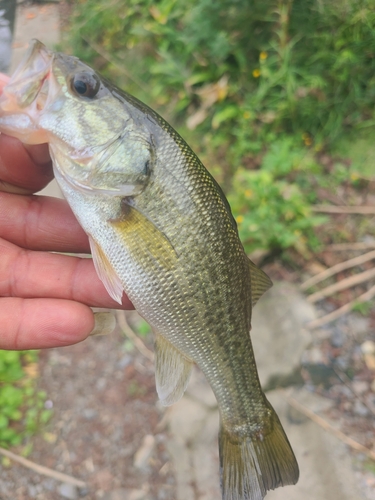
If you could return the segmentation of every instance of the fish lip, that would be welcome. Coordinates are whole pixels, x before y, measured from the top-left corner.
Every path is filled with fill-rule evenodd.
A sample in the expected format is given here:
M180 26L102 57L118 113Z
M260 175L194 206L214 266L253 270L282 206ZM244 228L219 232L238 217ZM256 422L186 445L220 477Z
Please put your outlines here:
M50 77L55 54L46 48L44 44L36 40L32 40L26 53L8 82L4 87L0 99L0 122L1 130L5 133L9 133L17 137L23 142L31 144L34 143L46 142L45 134L41 134L38 122L40 115L53 97L50 93L55 93L56 89L56 85L50 83Z
M54 57L54 54L50 51L37 39L32 40L28 49L8 83L4 88L2 101L7 98L16 102L17 106L22 109L30 105L38 97L39 93L50 73Z

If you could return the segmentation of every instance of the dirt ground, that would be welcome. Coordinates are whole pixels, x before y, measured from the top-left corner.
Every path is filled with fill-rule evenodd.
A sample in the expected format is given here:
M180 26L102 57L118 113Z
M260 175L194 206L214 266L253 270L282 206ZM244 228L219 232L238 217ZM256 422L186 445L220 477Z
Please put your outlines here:
M170 500L174 498L174 478L170 470L165 444L166 436L162 421L165 410L157 404L152 363L135 350L130 352L124 348L124 337L117 332L109 337L90 338L80 344L65 348L42 351L40 362L41 377L40 387L48 393L47 407L53 407L53 417L40 434L33 439L33 450L30 457L34 462L81 479L87 483L87 488L75 491L57 481L41 476L26 468L16 465L1 470L0 500L58 500L62 498L111 499L110 495L120 491L123 499L140 498ZM139 449L137 466L133 465ZM148 441L144 444L145 436L151 436Z

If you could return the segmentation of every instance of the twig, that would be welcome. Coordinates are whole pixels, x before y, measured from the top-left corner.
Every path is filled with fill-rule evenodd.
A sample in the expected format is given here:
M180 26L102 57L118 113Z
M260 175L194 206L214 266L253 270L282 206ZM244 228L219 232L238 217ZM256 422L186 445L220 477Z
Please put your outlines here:
M324 316L310 322L304 326L310 330L311 330L319 327L323 325L331 322L349 312L359 303L367 302L371 300L375 297L375 285L368 290L368 291L361 295L357 298L351 301L340 308Z
M328 422L318 415L291 397L285 395L285 398L289 405L293 407L298 411L303 414L317 424L327 431L331 433L346 444L355 450L365 454L369 459L375 460L375 453L371 450L349 437L339 430L334 427Z
M310 278L300 285L301 290L305 290L322 281L342 271L362 264L370 260L375 259L375 250L367 253L351 259L340 263Z
M62 473L40 465L33 462L29 460L10 451L0 447L0 454L38 473L52 478L62 482L71 484L76 486L79 488L83 488L87 486L85 482L68 475Z
M137 336L129 325L126 319L125 313L121 311L117 311L116 314L118 322L120 327L124 333L134 344L137 349L146 357L151 361L154 361L154 353L145 346L141 339Z
M344 243L327 245L325 248L326 250L337 251L349 251L354 250L352 251L361 250L366 250L371 248L375 248L375 242L368 243L364 242L357 242L353 243Z
M375 277L375 268L373 268L368 270L354 275L344 279L319 291L310 295L307 299L310 303L314 303L322 299L335 293L354 286L369 280Z
M313 211L318 212L337 214L352 214L371 215L375 215L375 206L345 206L323 205L315 205L311 207Z

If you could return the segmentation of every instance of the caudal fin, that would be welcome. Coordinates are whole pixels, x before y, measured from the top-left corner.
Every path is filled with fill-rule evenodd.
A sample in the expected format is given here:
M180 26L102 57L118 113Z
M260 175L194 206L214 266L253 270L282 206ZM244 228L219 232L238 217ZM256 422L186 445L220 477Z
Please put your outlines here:
M276 413L273 411L271 430L266 435L236 436L221 425L219 436L220 468L221 477L222 495L223 500L262 500L268 490L287 485L294 484L298 481L299 471L296 459Z

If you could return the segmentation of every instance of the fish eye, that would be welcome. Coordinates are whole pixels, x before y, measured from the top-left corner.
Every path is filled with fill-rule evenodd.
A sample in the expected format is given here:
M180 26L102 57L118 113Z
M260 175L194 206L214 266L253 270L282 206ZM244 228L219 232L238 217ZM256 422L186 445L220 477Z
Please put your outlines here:
M101 84L99 77L95 73L83 72L77 74L73 77L71 82L71 86L73 90L77 95L90 98L94 98L98 94Z

